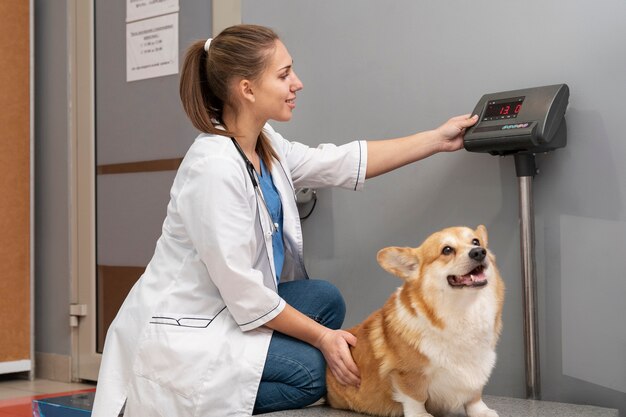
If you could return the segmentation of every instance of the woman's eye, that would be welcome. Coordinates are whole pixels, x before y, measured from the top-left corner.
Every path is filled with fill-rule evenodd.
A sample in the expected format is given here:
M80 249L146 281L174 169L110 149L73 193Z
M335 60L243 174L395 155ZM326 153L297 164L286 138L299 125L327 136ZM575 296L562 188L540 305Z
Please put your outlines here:
M453 253L454 251L454 249L453 248L449 246L445 246L442 250L442 254L445 255L449 255Z
M472 242L472 244L476 246L480 246L480 241L477 239L473 239Z

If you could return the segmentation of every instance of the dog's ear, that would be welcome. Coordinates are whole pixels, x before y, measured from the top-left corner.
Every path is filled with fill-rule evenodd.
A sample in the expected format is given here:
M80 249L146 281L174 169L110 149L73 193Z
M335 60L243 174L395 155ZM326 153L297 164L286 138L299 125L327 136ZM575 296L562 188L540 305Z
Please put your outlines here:
M475 232L479 237L481 244L482 247L487 247L488 245L488 236L486 228L484 225L480 225L476 228Z
M404 279L412 277L417 270L419 265L419 261L413 248L403 247L388 247L379 251L377 255L377 260L381 267L392 274Z

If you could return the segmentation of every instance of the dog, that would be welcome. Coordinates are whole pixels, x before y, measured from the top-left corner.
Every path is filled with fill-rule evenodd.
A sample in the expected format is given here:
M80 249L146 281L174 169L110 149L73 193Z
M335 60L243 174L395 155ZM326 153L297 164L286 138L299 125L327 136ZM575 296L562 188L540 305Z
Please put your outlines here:
M435 233L429 237L417 248L389 247L378 251L377 260L383 269L403 279L404 283L391 296L383 307L370 315L364 322L348 330L357 337L356 347L351 347L352 355L360 371L361 383L359 387L340 384L327 369L327 402L331 407L380 416L430 417L465 411L469 417L498 417L497 412L489 408L482 400L482 391L496 362L495 348L502 328L501 316L504 299L504 284L495 263L495 256L487 249L488 239L486 228L481 224L474 230L467 227L450 227Z

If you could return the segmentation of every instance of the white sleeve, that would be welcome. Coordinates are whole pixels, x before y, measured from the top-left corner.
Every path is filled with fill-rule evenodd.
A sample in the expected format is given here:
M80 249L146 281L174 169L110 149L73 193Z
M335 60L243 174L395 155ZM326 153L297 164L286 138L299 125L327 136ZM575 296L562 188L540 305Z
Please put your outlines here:
M276 292L264 285L263 272L255 267L254 260L257 253L258 245L263 245L255 236L256 214L246 192L248 186L245 173L232 159L221 157L208 157L196 162L190 167L188 177L177 198L177 205L180 216L198 255L206 267L210 278L217 287L229 311L243 331L251 330L264 324L278 315L285 308L285 303Z
M321 188L331 186L336 186L360 191L364 186L367 163L367 141L355 141L339 146L331 144L321 144L316 149L300 143L287 141L267 123L264 128L274 138L274 143L281 147L281 152L285 157L286 163L291 175L295 188Z

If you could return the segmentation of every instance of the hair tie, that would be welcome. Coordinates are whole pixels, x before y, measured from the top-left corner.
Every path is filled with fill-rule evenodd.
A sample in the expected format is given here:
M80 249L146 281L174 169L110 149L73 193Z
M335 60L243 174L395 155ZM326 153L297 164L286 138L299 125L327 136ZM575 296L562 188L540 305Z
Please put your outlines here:
M207 52L209 51L210 43L211 45L212 38L208 38L204 46L204 50Z

